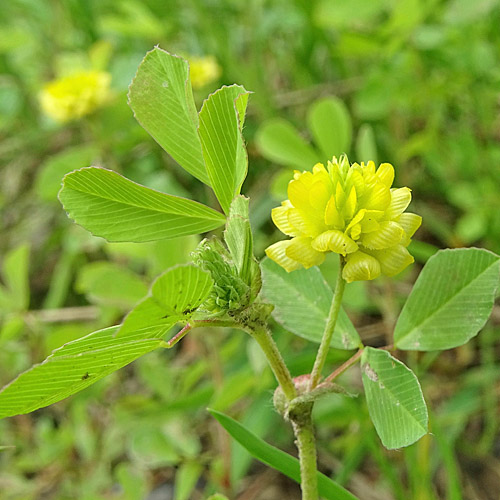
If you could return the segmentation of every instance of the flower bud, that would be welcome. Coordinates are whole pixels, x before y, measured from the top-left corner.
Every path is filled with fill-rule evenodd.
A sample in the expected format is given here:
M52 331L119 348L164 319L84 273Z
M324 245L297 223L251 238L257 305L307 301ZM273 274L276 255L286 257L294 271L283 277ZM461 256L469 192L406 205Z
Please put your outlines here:
M239 278L237 270L235 266L230 259L229 254L221 242L216 239L203 240L192 254L194 263L202 269L210 273L214 282L214 286L210 295L202 306L205 310L215 314L223 314L229 312L239 311L248 306L250 298L250 288Z

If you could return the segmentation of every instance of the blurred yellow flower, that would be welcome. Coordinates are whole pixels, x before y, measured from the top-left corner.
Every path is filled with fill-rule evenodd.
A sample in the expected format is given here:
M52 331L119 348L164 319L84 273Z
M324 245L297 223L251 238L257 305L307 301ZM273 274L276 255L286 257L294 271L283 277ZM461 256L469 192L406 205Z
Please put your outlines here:
M55 80L46 84L40 94L40 101L42 109L47 115L60 122L65 122L79 118L90 113L102 105L109 98L109 89L111 80L111 76L108 72L92 71L85 71Z
M196 89L201 88L219 78L221 74L221 69L214 56L197 57L193 56L194 57L189 57L190 73L192 87Z
M277 242L266 249L266 255L289 272L302 267L308 268L323 263L326 253L334 252L343 256L345 260L342 277L348 282L373 279L382 274L393 277L414 261L407 249L410 239L421 224L421 217L412 213L404 213L411 200L410 188L391 189L394 178L394 168L388 163L383 163L376 169L373 161L350 165L346 155L338 159L334 157L326 170L323 164L316 164L312 171L296 172L288 187L288 199L272 211L272 219L278 228L293 239Z

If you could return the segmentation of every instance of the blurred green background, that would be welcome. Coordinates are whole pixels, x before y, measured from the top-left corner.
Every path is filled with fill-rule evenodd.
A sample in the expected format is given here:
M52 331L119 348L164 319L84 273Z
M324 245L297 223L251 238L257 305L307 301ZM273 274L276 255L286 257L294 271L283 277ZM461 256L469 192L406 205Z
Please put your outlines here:
M5 383L64 343L117 322L145 294L152 279L169 266L187 261L199 238L193 237L147 244L109 244L69 222L56 198L63 174L91 164L110 168L148 186L217 206L212 194L175 164L135 121L126 101L127 88L144 54L155 45L189 58L212 55L220 69L215 79L203 82L194 90L197 103L222 84L240 83L253 92L244 133L249 153L249 175L242 191L251 197L252 221L259 258L268 244L281 238L270 222L270 209L280 203L293 168L311 168L309 158L329 159L311 143L307 112L318 99L333 97L346 129L345 148L352 161L374 159L391 162L396 168L396 185L413 188L412 210L425 218L411 249L418 263L395 280L352 285L348 293L348 310L366 345L389 344L393 323L423 262L439 248L476 245L500 253L500 2L496 0L324 0L177 0L8 0L0 4L0 385ZM294 454L292 434L272 408L271 397L275 383L259 351L240 331L195 330L173 351L155 352L66 401L28 415L0 421L0 500L204 499L217 490L240 500L300 498L299 487L254 461L222 431L205 410L208 406L231 414L268 441ZM445 353L406 353L404 360L419 375L430 410L432 433L413 446L397 452L384 452L369 420L363 396L353 399L334 397L320 403L315 411L321 469L365 500L497 499L500 488L500 313L497 308L481 335L465 346ZM59 123L43 113L38 96L48 81L91 67L111 74L111 93L104 104L82 119ZM316 347L275 326L274 333L295 376L310 371ZM352 393L362 389L355 369L341 380ZM330 367L346 359L346 352L331 352ZM322 269L328 279L335 275L334 266L329 262Z

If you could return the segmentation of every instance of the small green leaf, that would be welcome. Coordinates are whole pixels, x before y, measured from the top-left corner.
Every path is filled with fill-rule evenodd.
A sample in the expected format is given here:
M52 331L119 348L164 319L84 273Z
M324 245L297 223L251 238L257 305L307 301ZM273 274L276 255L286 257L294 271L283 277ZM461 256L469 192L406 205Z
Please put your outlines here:
M205 301L213 287L213 281L209 274L193 265L182 265L170 269L156 279L151 288L150 294L135 307L127 316L119 332L119 337L141 328L150 327L161 329L164 335L176 322L187 320L200 305Z
M174 500L189 500L199 478L203 470L203 464L196 462L185 462L177 470L175 477L175 495Z
M344 103L339 99L335 97L328 97L323 99L318 100L309 108L307 118L308 126L312 133L316 143L321 149L326 159L330 159L334 156L338 156L349 153L352 135L352 125L349 113Z
M223 86L205 100L199 115L199 134L207 172L213 189L225 213L227 214L233 197L240 192L241 186L246 176L248 159L242 136L242 130L249 93L241 85Z
M59 198L70 218L95 235L103 237L110 241L144 242L200 233L212 230L224 224L225 218L221 213L194 201L158 192L135 183L110 170L94 167L90 167L75 171L65 176Z
M262 292L265 298L275 306L273 313L274 319L294 334L320 344L334 294L317 267L309 269L300 269L289 273L276 263L267 258L262 261L263 285ZM330 346L340 349L356 349L360 343L359 336L344 310L341 309Z
M151 288L152 297L168 312L184 316L190 316L194 310L196 310L207 297L212 289L213 281L210 274L193 265L188 264L172 268L156 279Z
M251 455L265 464L277 470L300 484L300 468L299 461L294 457L267 443L244 427L244 426L230 417L222 413L215 410L209 409L211 414L230 435L248 451ZM355 496L325 475L319 472L317 472L319 494L323 497L338 500L356 500Z
M394 335L395 344L399 349L427 351L449 349L463 344L478 333L486 322L493 308L500 272L500 261L498 256L484 249L471 248L465 249L441 250L431 257L420 274L396 324Z
M256 144L263 156L272 161L284 166L310 170L314 164L320 161L316 152L303 138L295 128L288 121L278 118L266 121L258 130L256 136Z
M126 316L116 336L121 336L145 327L152 327L161 329L163 336L178 322L182 320L182 316L174 313L169 314L165 312L164 308L152 297L146 297L137 304Z
M224 238L240 277L246 284L250 285L251 277L253 254L253 241L252 232L249 219L249 199L241 195L234 198L231 204L230 211L224 234Z
M48 158L38 169L35 187L36 192L41 199L48 202L57 202L57 195L61 187L61 180L65 175L74 170L89 166L94 163L99 156L99 152L95 146L84 145L80 145L72 148L66 149L59 153Z
M129 89L129 103L137 120L172 158L187 171L209 186L210 180L205 167L198 131L198 116L189 79L189 67L187 61L156 47L145 56Z
M19 337L23 331L25 324L24 312L20 311L20 312L12 314L7 314L5 318L0 323L0 346L5 343Z
M0 285L0 310L4 309L9 312L14 311L23 311L27 309L29 305L29 258L30 250L28 244L22 244L8 252L5 256L1 265L0 272L1 277L6 287Z
M374 132L372 127L367 124L363 124L360 129L357 136L356 145L356 158L358 162L364 162L366 163L371 160L377 165L378 161L377 149Z
M384 350L367 347L363 352L361 360L362 376L369 412L378 434L384 446L389 449L394 449L410 445L427 433L428 418L427 409L418 380L411 370Z
M142 279L136 274L130 270L115 263L104 261L99 262L93 262L86 265L79 271L75 288L80 293L86 294L89 299L95 303L127 308L131 308L147 294L148 290Z
M113 474L120 487L122 500L135 500L141 498L147 498L148 492L148 487L146 479L146 474L144 470L139 468L134 464L122 462L113 468Z
M54 403L80 391L111 373L130 363L141 356L159 347L162 343L163 330L156 328L145 328L118 338L114 336L119 327L112 327L94 332L80 339L68 343L56 350L42 363L34 366L20 375L0 392L0 418L27 413Z

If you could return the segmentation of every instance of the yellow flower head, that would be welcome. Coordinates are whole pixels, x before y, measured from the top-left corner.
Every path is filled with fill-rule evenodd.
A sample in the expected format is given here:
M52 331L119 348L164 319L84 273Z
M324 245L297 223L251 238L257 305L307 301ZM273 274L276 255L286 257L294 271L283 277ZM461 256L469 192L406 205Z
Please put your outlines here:
M219 78L221 73L221 69L214 56L207 56L203 57L189 57L190 75L192 87L196 89L201 88Z
M49 82L44 88L40 94L40 101L42 109L47 115L60 122L65 122L79 118L90 113L103 104L109 98L109 89L111 78L109 73L97 71L81 72Z
M348 282L374 279L380 275L393 276L401 271L414 261L407 249L410 239L421 224L421 217L412 213L404 213L411 200L411 192L409 188L390 189L394 179L394 168L388 163L383 163L376 169L374 162L350 165L346 155L338 159L334 157L325 170L324 164L316 164L312 171L296 172L288 187L288 199L272 211L272 219L278 228L293 239L277 242L266 249L266 255L289 272L302 267L309 268L324 261L326 252L335 252L346 258L342 277Z

